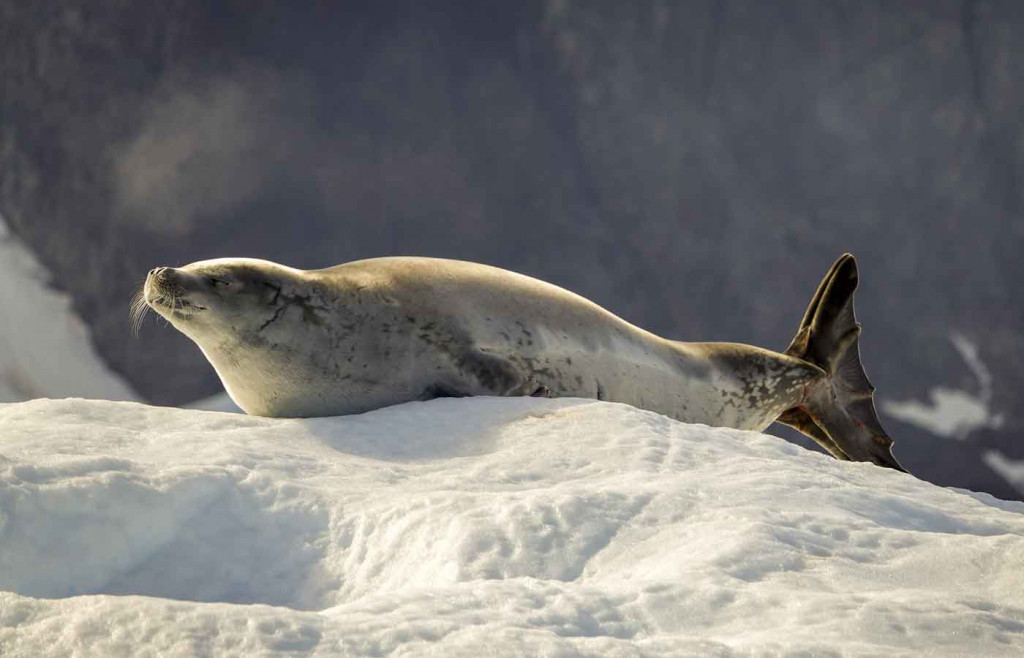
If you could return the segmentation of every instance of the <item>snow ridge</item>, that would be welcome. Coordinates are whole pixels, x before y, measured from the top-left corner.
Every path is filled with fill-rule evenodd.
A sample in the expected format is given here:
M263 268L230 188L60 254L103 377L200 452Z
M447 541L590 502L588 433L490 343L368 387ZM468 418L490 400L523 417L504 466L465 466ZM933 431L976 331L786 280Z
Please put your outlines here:
M498 655L740 655L806 652L821 655L924 653L1012 655L1024 644L1024 504L939 487L869 464L838 462L766 435L685 424L623 405L577 400L471 398L406 404L357 416L286 420L102 401L33 401L0 408L0 655L134 655L142 648L160 655L479 655L483 647Z

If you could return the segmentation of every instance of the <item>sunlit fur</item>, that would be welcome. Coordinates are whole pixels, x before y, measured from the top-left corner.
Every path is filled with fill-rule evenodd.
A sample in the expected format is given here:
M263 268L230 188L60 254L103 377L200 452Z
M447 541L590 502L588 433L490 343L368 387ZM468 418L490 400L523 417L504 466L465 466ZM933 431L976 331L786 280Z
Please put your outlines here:
M407 401L470 395L578 397L626 403L688 422L761 431L786 411L827 398L830 377L820 366L790 355L741 344L676 342L648 333L574 293L530 277L475 263L426 258L381 258L343 264L329 269L305 271L253 259L220 259L152 271L144 288L145 302L200 346L235 402L248 413L267 416L298 417L357 413ZM891 457L887 447L857 457L884 463Z
M258 415L299 416L352 413L409 400L449 395L492 395L537 394L584 397L626 402L684 420L760 430L804 393L802 387L821 375L819 370L789 357L746 345L710 347L665 340L628 323L580 296L535 279L478 264L423 258L388 258L350 263L326 270L302 271L263 261L228 259L204 261L149 276L145 289L147 303L200 346L236 402L245 410Z

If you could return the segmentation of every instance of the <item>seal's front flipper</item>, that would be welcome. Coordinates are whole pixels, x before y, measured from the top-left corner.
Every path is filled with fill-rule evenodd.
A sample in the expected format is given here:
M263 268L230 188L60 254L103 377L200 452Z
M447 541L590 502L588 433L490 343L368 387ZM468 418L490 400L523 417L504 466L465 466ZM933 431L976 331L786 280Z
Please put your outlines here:
M444 383L436 383L427 386L417 400L422 401L427 401L439 398L449 398L466 397L470 395L454 387Z
M517 397L524 396L542 398L551 398L555 397L550 388L542 384L539 384L534 378L527 378L523 383L505 392L504 395L510 397Z
M470 384L471 390L480 390L472 394L511 397L529 396L534 397L554 397L550 389L525 372L513 360L492 352L478 349L463 358L461 365L464 370L468 370L476 381Z
M537 397L550 398L555 397L550 388L544 385L537 385L536 389L529 395L532 397Z
M819 286L806 311L797 334L785 353L809 362L823 369L829 376L807 391L806 399L801 405L784 413L800 423L798 429L820 443L819 437L814 435L814 428L825 434L837 448L851 460L870 462L906 472L891 452L892 440L881 426L873 404L873 388L861 364L858 341L861 329L854 315L853 295L859 281L856 262L852 254L844 254L833 265ZM804 414L811 423L807 424L799 414Z

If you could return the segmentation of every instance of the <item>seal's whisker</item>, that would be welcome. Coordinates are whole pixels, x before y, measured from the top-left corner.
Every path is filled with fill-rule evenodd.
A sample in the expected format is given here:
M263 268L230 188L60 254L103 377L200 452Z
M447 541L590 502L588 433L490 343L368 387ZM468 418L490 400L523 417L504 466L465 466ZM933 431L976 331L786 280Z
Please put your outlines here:
M133 299L130 308L130 328L131 334L136 338L139 334L139 312L137 303L137 299Z
M132 296L129 308L129 314L131 327L133 335L136 335L135 329L138 312L139 291L136 291Z
M139 335L145 316L149 309L149 307L145 299L144 292L144 288L140 288L133 296L130 306L131 334L136 337Z

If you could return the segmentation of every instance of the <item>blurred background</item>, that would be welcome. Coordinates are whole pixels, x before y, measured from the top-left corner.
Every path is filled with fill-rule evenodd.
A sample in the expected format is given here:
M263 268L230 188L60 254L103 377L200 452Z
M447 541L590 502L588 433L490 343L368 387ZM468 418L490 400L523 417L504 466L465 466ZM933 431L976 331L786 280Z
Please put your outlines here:
M1017 499L1024 495L1024 291L1024 190L1024 4L1016 0L575 2L570 0L345 2L0 0L0 401L76 394L182 405L220 392L217 377L195 346L165 323L149 320L138 338L131 336L127 305L149 268L223 256L260 257L307 269L383 255L427 255L480 261L540 277L587 296L637 325L675 339L739 341L784 350L820 278L839 253L854 252L862 270L857 302L865 367L878 389L876 401L903 464L922 479Z

